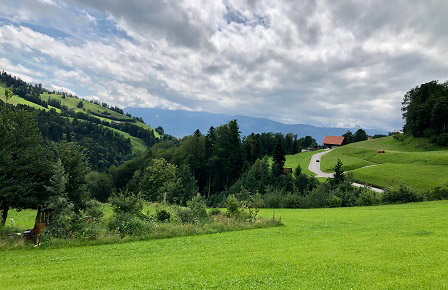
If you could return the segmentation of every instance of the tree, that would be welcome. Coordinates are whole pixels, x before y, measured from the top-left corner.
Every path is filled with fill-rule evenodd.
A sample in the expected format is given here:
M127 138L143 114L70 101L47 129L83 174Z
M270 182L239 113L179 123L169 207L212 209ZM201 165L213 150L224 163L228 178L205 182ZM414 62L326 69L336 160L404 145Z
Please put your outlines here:
M358 129L355 133L353 137L353 142L358 142L368 140L368 137L366 132L362 129Z
M353 143L353 134L349 129L345 134L341 135L345 138L344 139L347 143L348 144Z
M184 165L177 169L176 175L178 177L173 188L171 192L167 193L167 201L180 204L186 204L186 202L198 194L198 188L194 177L189 167Z
M71 142L61 142L58 146L58 154L68 178L67 179L67 184L66 189L69 201L73 203L76 211L83 209L88 198L88 194L86 186L86 176L89 171L89 168L86 155L84 153L82 147L75 143Z
M13 97L14 94L13 93L10 89L5 89L5 95L6 103L8 103L8 100L12 97Z
M45 187L47 185L51 175L51 167L53 158L52 153L46 146L37 126L34 114L28 112L22 109L16 108L3 103L0 106L0 208L2 211L1 224L5 223L10 208L22 209L29 208L36 209L44 205L48 198L48 193Z
M79 101L78 105L77 103L77 108L83 108L84 106L83 102L81 101Z
M276 140L276 142L274 150L272 170L273 175L277 177L281 175L283 171L285 160L286 162L285 155L285 151L283 145L283 141L281 135L277 135Z
M222 126L217 127L215 131L216 135L216 139L214 148L216 153L215 167L218 171L215 175L217 190L221 190L232 185L242 174L244 161L243 156L242 143L240 137L239 127L236 120L233 120Z
M161 159L153 159L148 167L145 169L142 182L141 183L141 190L144 195L148 200L153 201L160 201L167 190L171 190L177 180L176 175L176 166L168 162L163 158Z
M155 128L155 131L160 135L164 135L164 130L161 126L157 126L159 127Z
M49 193L53 196L62 196L66 194L66 190L67 178L63 165L60 159L59 158L53 166L53 174L51 177L50 181L50 185L45 187Z
M432 128L433 128L438 132L447 132L448 130L448 96L446 97L440 97L435 103L432 109L431 116L431 120Z
M112 194L113 186L112 179L108 174L91 171L86 176L86 181L88 192L90 193L90 197L102 202L106 202Z
M344 170L342 168L343 164L339 158L334 168L334 176L332 180L332 183L335 185L339 184L343 182L344 182L345 178Z

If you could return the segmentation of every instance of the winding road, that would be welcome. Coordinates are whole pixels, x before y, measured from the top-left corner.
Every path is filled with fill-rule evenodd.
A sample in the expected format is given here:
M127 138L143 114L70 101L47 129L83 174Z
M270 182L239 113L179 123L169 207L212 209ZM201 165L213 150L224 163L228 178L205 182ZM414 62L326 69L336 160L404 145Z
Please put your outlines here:
M323 172L320 168L321 161L321 157L326 154L330 152L335 149L330 149L325 151L314 154L311 159L308 168L311 172L315 173L317 178L321 177L328 178L333 178L334 174L335 173L327 173ZM384 190L377 188L365 185L358 183L352 183L353 186L358 187L366 187L371 190L377 192L384 192Z

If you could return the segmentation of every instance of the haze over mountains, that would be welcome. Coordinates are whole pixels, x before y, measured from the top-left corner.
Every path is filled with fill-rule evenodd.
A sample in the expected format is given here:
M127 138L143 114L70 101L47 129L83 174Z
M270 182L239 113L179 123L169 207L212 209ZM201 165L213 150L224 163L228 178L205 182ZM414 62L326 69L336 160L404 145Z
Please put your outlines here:
M238 115L219 114L215 113L178 110L171 110L156 108L137 108L131 107L124 109L124 111L138 117L142 117L145 122L153 127L162 126L165 132L176 137L183 137L191 134L198 128L202 133L206 133L211 126L215 127L224 124L233 119L237 119L242 135L247 137L250 133L279 132L285 134L290 132L298 135L298 137L311 136L316 139L319 144L326 135L342 135L348 130L355 131L360 128L339 128L321 127L305 124L286 124L263 118ZM364 128L369 135L380 134L387 134L388 132L383 130L369 129Z

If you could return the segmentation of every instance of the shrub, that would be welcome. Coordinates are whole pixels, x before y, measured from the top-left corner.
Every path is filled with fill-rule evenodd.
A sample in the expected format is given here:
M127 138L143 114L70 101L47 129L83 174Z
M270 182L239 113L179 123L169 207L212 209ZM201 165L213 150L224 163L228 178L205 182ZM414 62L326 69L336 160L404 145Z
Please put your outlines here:
M176 213L178 221L179 221L182 223L192 223L192 225L195 221L195 217L194 219L193 211L190 208L186 207L177 207Z
M364 206L368 206L377 205L381 204L382 199L382 195L381 194L370 190L364 189L360 194L357 200L357 205Z
M444 133L440 134L437 138L437 139L436 143L441 146L448 146L448 133Z
M341 207L342 205L342 199L339 197L335 195L330 195L327 201L328 208L329 207L333 208L336 207Z
M221 210L217 208L214 208L210 210L208 214L210 215L208 216L214 216L219 215L221 214Z
M320 208L327 207L328 203L328 200L331 194L330 193L330 184L328 183L324 183L317 187L316 189L312 190L310 194L304 199L304 207L307 208Z
M156 212L156 217L158 221L163 222L168 222L170 220L171 216L170 212L165 209L161 208L163 209L158 209Z
M207 218L207 214L206 205L204 200L200 194L197 194L197 195L187 202L187 207L190 208L194 217L197 222L200 222Z
M92 200L87 203L87 207L86 208L83 212L84 217L90 220L100 220L103 216L104 213L103 212L101 208L101 204L98 202L94 200Z
M234 218L238 218L240 215L240 203L235 196L235 195L231 194L233 195L229 195L226 201L227 215L230 217Z
M441 200L448 199L448 187L443 188L439 187L436 187L436 188L428 193L427 196L429 200Z
M142 215L143 204L143 200L137 195L131 195L125 192L120 192L119 194L112 196L109 200L112 206L115 213L125 213L133 215Z
M394 190L386 191L384 195L383 200L387 203L401 203L423 201L423 196L403 185L402 185L396 190Z
M110 230L114 231L122 237L135 235L139 236L143 235L149 231L150 229L149 225L145 221L138 217L132 214L126 213L119 213L114 215L114 217L110 220L109 225Z
M264 206L264 202L263 198L259 192L257 191L256 193L249 198L249 206L257 208L263 208Z

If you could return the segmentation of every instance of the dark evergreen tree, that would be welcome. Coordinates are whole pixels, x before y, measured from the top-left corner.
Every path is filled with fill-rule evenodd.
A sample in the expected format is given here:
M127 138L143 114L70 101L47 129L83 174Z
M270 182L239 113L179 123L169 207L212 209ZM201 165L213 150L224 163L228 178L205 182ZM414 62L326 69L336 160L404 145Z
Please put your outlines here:
M283 145L283 141L280 135L277 135L276 140L276 142L273 155L273 160L272 171L273 175L277 177L281 175L283 171L285 161L286 161L285 155L285 151Z

